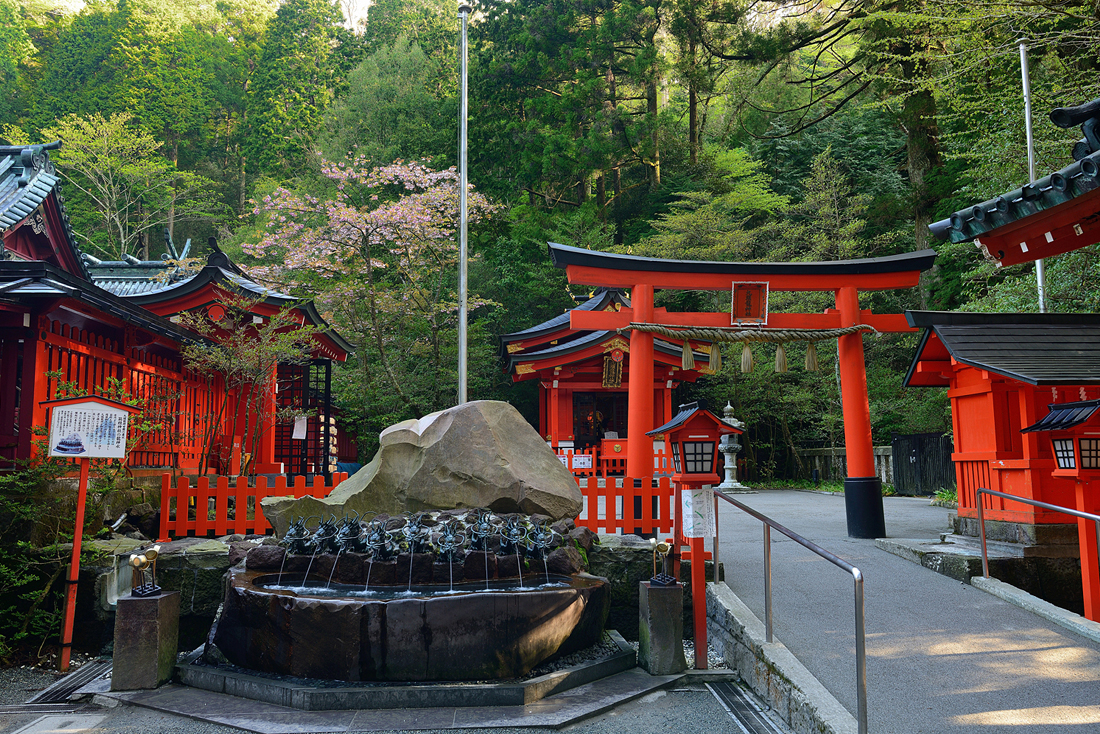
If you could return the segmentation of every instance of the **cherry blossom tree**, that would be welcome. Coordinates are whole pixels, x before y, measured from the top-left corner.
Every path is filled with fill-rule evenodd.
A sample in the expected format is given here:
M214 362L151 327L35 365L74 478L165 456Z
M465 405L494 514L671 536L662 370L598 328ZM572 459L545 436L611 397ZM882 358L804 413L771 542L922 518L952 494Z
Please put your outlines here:
M368 382L378 388L375 369L383 376L386 390L391 390L417 417L438 408L440 401L453 403L454 397L443 396L456 383L450 357L458 315L457 289L459 177L454 169L435 170L422 162L401 162L373 168L365 158L355 158L345 162L322 162L322 173L331 185L332 194L320 197L279 188L256 205L254 214L267 220L261 242L243 247L263 264L250 270L255 277L316 299L350 337L359 337L360 362ZM495 208L479 193L468 191L468 210L471 223L489 215ZM471 310L496 304L472 294L467 298Z

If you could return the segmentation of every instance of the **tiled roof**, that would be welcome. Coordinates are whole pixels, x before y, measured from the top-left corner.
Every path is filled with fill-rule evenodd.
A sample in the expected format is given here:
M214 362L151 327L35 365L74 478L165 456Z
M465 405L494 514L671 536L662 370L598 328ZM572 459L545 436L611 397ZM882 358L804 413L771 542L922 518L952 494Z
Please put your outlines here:
M911 326L926 328L904 383L908 385L914 374L928 340L933 332L955 361L1033 385L1075 385L1100 384L1100 314L999 314L909 311L905 314Z
M1075 107L1056 108L1049 115L1052 122L1059 127L1067 129L1081 125L1084 137L1073 146L1073 163L1036 181L976 205L956 211L946 218L928 226L937 239L957 243L973 240L986 233L1069 201L1100 187L1100 98Z
M83 267L69 217L64 207L64 201L60 194L60 179L53 164L49 158L48 151L57 149L61 146L59 141L53 143L24 146L0 146L0 231L13 227L31 215L53 193L56 197L64 228L67 242L61 244L72 249L73 254Z

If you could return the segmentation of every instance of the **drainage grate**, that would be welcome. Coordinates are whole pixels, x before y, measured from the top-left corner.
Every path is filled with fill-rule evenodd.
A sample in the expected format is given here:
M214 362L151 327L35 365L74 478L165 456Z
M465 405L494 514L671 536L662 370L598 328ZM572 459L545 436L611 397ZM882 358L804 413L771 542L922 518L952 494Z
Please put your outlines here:
M110 672L112 668L112 660L95 660L87 663L68 675L58 680L29 699L25 704L46 704L67 702L70 696L77 690L93 680Z
M739 727L744 734L785 734L784 730L780 728L763 713L752 697L733 682L706 683L708 688Z
M81 703L64 703L42 704L34 704L22 703L24 704L6 705L0 705L0 719L5 715L33 714L37 715L71 713L83 710L88 707Z

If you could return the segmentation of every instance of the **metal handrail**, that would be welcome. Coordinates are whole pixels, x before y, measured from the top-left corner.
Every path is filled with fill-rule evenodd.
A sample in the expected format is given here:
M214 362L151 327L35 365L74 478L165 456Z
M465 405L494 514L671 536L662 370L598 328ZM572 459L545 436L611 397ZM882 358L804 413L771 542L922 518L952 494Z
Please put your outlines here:
M1100 515L1081 511L1075 509L1020 497L997 491L978 487L976 491L976 502L981 544L983 576L989 579L988 558L987 553L983 506L981 500L981 494L997 496L1014 501L1059 512L1065 514L1093 521L1098 543L1100 545Z
M855 614L857 708L858 734L868 734L867 711L866 657L863 576L859 569L827 550L751 508L716 490L715 537L713 545L714 580L718 581L718 569L717 498L722 499L762 522L764 535L765 613L766 642L773 643L772 587L771 582L771 527L775 529L792 540L854 576Z

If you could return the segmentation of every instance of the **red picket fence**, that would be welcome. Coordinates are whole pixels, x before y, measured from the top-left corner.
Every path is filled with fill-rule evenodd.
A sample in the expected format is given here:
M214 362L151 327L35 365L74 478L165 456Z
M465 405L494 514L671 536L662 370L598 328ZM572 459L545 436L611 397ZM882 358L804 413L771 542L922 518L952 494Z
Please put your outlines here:
M212 488L209 478L201 476L193 487L188 477L181 477L173 484L171 475L165 473L162 478L161 513L159 539L163 541L190 535L199 536L237 534L265 534L271 527L262 512L260 500L269 496L292 496L299 498L308 495L319 498L326 497L336 485L348 477L347 473L333 473L330 484L326 484L323 476L315 476L311 484L299 475L289 487L285 476L278 476L270 487L266 477L258 477L254 486L250 486L246 477L240 476L231 484L228 477L218 476ZM193 519L190 510L195 507Z
M675 496L669 476L664 476L652 479L638 480L631 478L608 478L602 482L593 477L579 480L579 484L584 500L584 509L575 522L579 526L587 527L595 532L612 534L649 533L672 534L675 514Z

